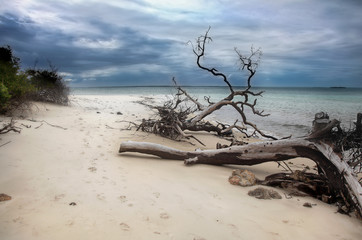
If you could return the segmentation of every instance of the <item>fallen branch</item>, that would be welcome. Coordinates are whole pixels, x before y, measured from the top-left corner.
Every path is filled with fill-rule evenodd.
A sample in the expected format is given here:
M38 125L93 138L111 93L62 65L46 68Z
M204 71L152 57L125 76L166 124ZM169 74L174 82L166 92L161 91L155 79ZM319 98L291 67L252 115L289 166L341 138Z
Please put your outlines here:
M257 109L257 99L252 100L252 98L261 96L263 92L254 92L251 88L251 81L255 74L262 54L261 50L251 47L250 54L244 55L235 48L235 51L239 59L240 65L240 69L248 72L248 78L246 79L247 87L243 90L234 90L226 74L220 72L214 67L205 66L203 62L207 45L212 39L209 35L210 27L206 33L197 38L194 45L190 40L189 42L196 57L196 63L199 68L209 73L214 77L221 79L228 87L230 93L220 100L216 102L211 102L209 97L204 97L206 104L201 103L196 98L191 96L186 90L179 86L174 77L172 80L177 90L173 100L166 101L163 106L154 106L144 101L138 102L156 111L158 116L154 119L143 120L138 129L143 131L150 132L172 139L187 138L193 138L200 142L195 136L185 133L186 130L191 131L201 131L214 132L221 136L227 135L231 135L233 128L248 136L248 131L251 130L263 137L276 140L276 137L266 134L257 127L254 123L250 121L246 113L249 111L253 114L261 117L265 117L269 115ZM230 106L237 112L238 116L233 125L222 124L214 125L204 119L224 106ZM192 107L188 106L191 100Z
M1 145L0 146L1 147L2 147L12 142L10 141L9 141Z
M304 157L309 158L315 162L329 181L330 188L334 191L335 195L339 195L343 198L348 209L356 209L358 215L362 216L362 188L357 179L353 177L353 172L350 166L343 161L327 144L315 142L305 139L291 139L287 140L282 140L252 143L245 145L213 150L193 151L184 151L152 143L130 141L121 143L119 153L128 152L135 152L154 155L164 159L183 160L185 165L198 164L204 164L221 165L225 164L248 165L254 165L266 162L287 160L298 157Z
M198 100L190 96L184 89L179 86L174 76L172 79L172 80L174 84L179 92L178 91L178 95L185 95L187 99L188 99L194 103L197 107L199 111L200 111L204 110L204 106L199 102L198 101Z
M11 123L5 124L4 124L2 128L0 130L0 134L5 134L11 131L19 133L21 132L21 128L15 126L15 123L12 118L10 122Z
M67 130L67 128L64 128L64 127L52 124L51 124L44 120L38 121L40 120L28 119L27 118L28 121L41 123L45 123L50 126L52 127L59 128L65 130ZM41 125L35 128L36 129L40 128L43 124L41 124Z

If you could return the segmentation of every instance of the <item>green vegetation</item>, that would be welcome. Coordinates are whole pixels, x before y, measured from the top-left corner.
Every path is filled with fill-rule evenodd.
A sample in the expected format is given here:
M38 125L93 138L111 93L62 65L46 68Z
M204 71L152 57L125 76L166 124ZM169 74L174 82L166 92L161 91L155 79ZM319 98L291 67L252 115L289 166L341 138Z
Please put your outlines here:
M42 69L29 69L25 72L30 76L30 80L36 90L32 96L32 100L41 101L54 103L64 105L68 104L69 99L68 98L69 90L64 81L63 80L62 76L58 74L57 70L54 66L50 65L50 70Z
M23 72L20 68L20 59L14 56L10 46L0 47L0 113L10 113L24 106L28 106L29 101L43 101L66 105L68 102L68 89L64 82L62 77L52 65L50 65L51 70L39 69L29 69Z
M27 96L35 90L28 80L26 74L20 70L20 59L13 56L12 50L9 45L8 47L1 47L0 50L0 112L3 113L13 110L19 107L26 102Z

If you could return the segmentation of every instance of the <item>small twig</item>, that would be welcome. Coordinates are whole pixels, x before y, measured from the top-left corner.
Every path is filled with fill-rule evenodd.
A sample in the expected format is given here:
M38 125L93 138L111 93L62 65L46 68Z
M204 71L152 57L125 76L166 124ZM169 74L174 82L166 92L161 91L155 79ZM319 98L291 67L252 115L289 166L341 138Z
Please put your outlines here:
M122 122L128 123L128 126L126 128L122 128L119 130L130 130L132 129L132 125L137 128L137 132L138 130L141 126L142 124L139 125L133 122L129 121L122 120L120 121L116 121L117 123L119 122L124 123Z
M293 174L293 172L287 164L283 161L277 161L278 167L282 167L285 171L289 171L288 170L292 172ZM284 163L287 167L287 168L283 166L280 162Z
M285 161L282 161L289 170L292 174L293 172L293 171Z
M32 119L27 119L28 121L35 122L45 123L49 125L50 126L58 128L65 130L66 130L68 129L61 126L56 125L48 123L47 121L43 120L40 121ZM41 126L36 127L36 129L42 126L44 124L39 125Z
M202 145L205 146L207 146L197 138L194 136L190 134L187 134L183 132L179 125L176 125L176 128L180 135L181 135L186 138L192 138L194 139Z
M108 125L106 125L104 126L108 129L121 130L123 129L121 129L115 128Z
M1 147L2 147L12 142L10 141L9 141L1 145L0 146Z

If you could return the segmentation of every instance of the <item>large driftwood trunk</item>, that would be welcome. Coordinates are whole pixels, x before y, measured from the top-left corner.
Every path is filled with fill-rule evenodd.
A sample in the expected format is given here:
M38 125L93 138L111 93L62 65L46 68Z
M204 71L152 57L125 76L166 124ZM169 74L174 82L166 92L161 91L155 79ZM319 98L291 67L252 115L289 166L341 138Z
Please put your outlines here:
M222 164L253 165L273 161L280 161L298 157L305 157L314 161L320 168L328 180L331 188L337 194L341 195L348 207L354 207L360 217L362 214L362 187L354 176L354 174L350 166L337 155L330 146L322 142L318 142L306 139L291 139L289 140L284 140L260 142L239 146L233 146L223 149L196 151L183 151L157 144L151 143L130 141L121 143L119 153L128 152L135 152L154 155L164 159L183 160L186 165L201 163L201 164L224 165Z

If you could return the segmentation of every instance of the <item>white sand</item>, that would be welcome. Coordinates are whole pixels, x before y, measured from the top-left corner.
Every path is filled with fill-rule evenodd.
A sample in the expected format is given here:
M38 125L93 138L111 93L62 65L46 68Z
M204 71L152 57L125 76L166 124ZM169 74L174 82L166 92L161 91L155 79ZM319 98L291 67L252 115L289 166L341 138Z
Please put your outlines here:
M140 98L133 96L75 96L71 107L63 107L46 104L38 104L32 114L26 118L44 122L34 122L27 120L17 120L17 124L31 125L31 129L23 127L21 134L13 133L1 135L0 145L10 142L0 148L0 192L12 196L12 200L0 203L0 240L36 239L198 239L362 239L362 223L357 219L336 213L336 208L311 198L295 197L287 200L284 196L283 191L277 190L283 196L283 200L258 200L247 195L248 191L257 187L244 188L228 184L228 179L233 168L202 165L187 167L180 161L169 161L139 154L118 154L118 148L121 141L131 140L155 142L182 149L193 149L197 147L186 143L175 142L145 133L118 130L128 125L120 120L134 121L150 114L142 105L131 102ZM260 177L271 173L281 171L274 162L250 167L239 167L250 169ZM199 137L212 149L220 139L209 134L200 134ZM317 205L312 208L306 208L302 206L306 201ZM303 162L311 162L296 160L294 165L298 167ZM48 125L50 124L61 126L67 130ZM68 205L75 201L75 206ZM118 111L124 115L116 115Z

